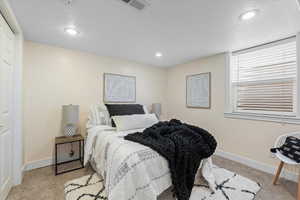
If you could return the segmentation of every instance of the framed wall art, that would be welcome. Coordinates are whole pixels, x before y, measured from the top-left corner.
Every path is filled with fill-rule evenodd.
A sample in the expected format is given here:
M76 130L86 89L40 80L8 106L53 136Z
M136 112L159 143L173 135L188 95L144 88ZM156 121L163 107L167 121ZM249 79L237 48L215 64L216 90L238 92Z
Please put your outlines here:
M136 100L136 77L116 74L105 73L104 76L104 102L107 103L134 103Z
M211 74L209 71L208 73L204 73L186 76L186 106L189 108L202 108L209 109L211 106Z

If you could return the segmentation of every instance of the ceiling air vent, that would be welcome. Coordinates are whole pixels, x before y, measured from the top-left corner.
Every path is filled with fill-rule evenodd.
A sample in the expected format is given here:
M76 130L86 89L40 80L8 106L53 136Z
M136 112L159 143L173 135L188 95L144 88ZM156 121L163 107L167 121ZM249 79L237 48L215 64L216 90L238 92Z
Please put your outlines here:
M70 6L73 4L74 0L62 0L65 5Z
M139 10L143 10L145 7L149 5L149 3L145 0L121 0L124 2L135 8Z

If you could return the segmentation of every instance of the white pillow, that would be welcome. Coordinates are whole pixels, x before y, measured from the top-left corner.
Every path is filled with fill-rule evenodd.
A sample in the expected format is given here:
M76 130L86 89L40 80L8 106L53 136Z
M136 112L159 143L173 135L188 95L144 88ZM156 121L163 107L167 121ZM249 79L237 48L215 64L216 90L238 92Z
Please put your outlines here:
M145 114L149 114L149 112L146 105L143 105L143 109L145 113Z
M157 116L156 118L155 114L134 114L136 115L132 115L114 116L112 118L113 120L116 125L117 131L123 131L137 129L147 128L157 123L158 121Z
M111 121L110 116L105 105L101 104L96 104L98 105L92 105L90 108L90 112L88 118L88 124L87 126L107 125L111 126Z

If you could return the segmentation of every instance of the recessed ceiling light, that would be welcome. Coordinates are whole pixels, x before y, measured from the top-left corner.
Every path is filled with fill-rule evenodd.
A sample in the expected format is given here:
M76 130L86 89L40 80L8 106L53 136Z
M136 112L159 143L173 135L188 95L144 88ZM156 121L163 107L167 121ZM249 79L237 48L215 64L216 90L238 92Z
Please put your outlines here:
M156 52L155 56L158 58L162 57L164 55L160 52Z
M252 19L258 14L259 10L250 10L252 11L248 11L244 13L240 16L240 19L245 21L248 20Z
M74 28L65 28L64 31L68 34L72 36L75 36L79 34L79 32Z

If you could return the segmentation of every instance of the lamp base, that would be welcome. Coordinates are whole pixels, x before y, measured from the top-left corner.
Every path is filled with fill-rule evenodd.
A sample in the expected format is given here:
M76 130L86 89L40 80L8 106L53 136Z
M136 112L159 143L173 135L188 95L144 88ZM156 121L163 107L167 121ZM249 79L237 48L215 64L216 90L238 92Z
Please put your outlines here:
M64 129L64 135L68 137L70 137L76 135L77 130L77 126L75 125L66 125Z

